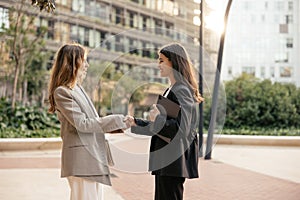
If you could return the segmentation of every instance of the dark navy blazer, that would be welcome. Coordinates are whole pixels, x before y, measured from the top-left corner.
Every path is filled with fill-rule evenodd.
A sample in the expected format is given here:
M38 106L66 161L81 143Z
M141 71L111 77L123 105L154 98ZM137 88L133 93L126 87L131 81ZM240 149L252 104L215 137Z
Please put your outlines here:
M169 176L191 178L195 178L199 177L198 170L198 142L196 129L198 124L198 118L197 107L198 103L195 102L192 91L184 84L176 82L167 96L167 98L180 105L181 108L177 117L178 118L172 118L167 116L163 113L157 116L154 122L141 119L135 119L137 126L133 126L131 130L133 133L152 136L151 141L149 161L149 171L152 171L152 175ZM169 143L165 138L172 139Z

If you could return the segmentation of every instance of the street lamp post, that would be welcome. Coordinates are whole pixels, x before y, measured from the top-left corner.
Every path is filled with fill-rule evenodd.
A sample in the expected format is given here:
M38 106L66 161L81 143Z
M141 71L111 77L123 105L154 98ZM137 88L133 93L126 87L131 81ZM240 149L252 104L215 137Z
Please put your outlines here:
M200 3L200 22L199 41L199 83L199 91L201 95L202 97L203 95L203 46L203 41L204 17L203 13L204 9L204 0L201 0ZM199 106L199 124L198 128L199 132L199 157L203 157L203 126L204 122L203 115L203 103L200 103Z
M224 30L221 36L218 54L217 70L216 70L214 86L212 103L211 114L210 124L207 137L207 143L206 148L205 159L211 159L212 146L213 140L213 135L215 127L217 111L218 97L218 93L220 81L221 70L223 53L225 37L226 33L228 17L230 9L232 2L232 0L228 0L228 2L224 17Z

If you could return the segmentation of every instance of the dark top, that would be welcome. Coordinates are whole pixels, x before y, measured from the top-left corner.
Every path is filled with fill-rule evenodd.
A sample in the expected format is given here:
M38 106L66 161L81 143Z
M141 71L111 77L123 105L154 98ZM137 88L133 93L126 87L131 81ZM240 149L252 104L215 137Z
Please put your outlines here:
M196 129L198 124L197 104L194 99L191 90L185 85L181 83L175 83L168 95L167 98L180 105L181 108L177 118L172 118L167 116L162 113L156 117L155 121L153 122L141 119L135 119L137 126L133 126L131 130L133 133L152 136L151 141L149 163L149 171L152 171L153 175L182 177L189 178L195 178L199 177L198 172L198 142ZM171 139L171 141L165 140L165 138Z

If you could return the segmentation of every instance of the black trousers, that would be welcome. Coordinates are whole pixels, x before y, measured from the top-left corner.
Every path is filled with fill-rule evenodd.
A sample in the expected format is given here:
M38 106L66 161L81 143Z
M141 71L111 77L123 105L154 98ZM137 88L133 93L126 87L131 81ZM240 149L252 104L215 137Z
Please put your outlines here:
M155 200L182 200L183 198L183 193L184 189L183 185L185 181L185 178L181 177L162 176L156 175L155 176Z

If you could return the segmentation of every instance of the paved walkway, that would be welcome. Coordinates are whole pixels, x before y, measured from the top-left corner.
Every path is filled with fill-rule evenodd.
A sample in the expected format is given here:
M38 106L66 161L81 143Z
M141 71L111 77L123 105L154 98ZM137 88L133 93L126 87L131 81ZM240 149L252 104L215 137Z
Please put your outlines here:
M213 151L212 160L204 160L200 157L200 179L186 180L184 198L186 200L294 200L300 200L300 147L270 147L248 146L224 145L216 145ZM4 152L0 152L0 200L39 200L43 199L48 200L65 200L69 199L69 189L66 179L60 179L60 150L51 150L41 151ZM148 173L142 173L146 165L144 164L138 168L141 173L127 173L126 170L120 170L120 166L125 167L124 163L134 165L138 165L145 157L140 157L141 160L132 160L123 156L122 160L116 153L116 148L126 148L127 152L133 151L136 152L141 151L140 155L147 151L147 140L139 141L138 145L131 141L125 141L121 142L112 140L112 147L113 153L116 159L116 169L112 169L113 176L112 177L113 187L105 187L105 200L153 200L153 188L154 178Z

